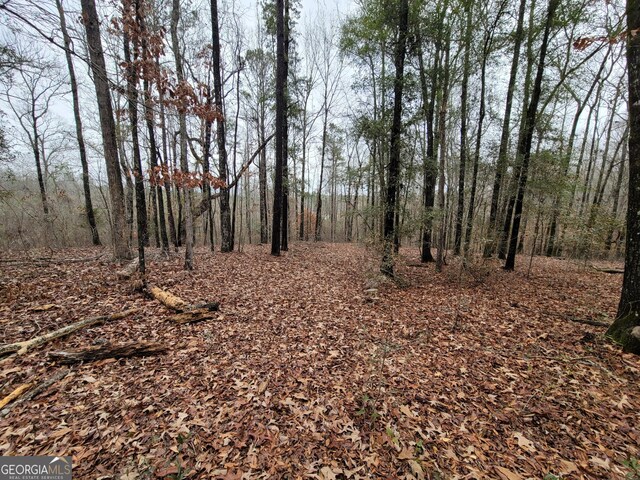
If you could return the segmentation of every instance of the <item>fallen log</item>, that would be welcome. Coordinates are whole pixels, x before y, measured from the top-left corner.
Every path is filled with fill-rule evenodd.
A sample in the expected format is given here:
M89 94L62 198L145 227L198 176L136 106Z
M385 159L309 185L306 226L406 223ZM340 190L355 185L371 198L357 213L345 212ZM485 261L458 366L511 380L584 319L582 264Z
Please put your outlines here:
M178 312L182 312L190 309L189 304L179 297L176 296L169 292L162 289L158 287L153 286L148 289L149 293L157 300L168 308Z
M212 302L192 305L180 298L165 290L155 287L150 287L148 291L150 295L168 308L178 313L169 317L169 320L179 324L185 324L194 323L215 318L212 312L217 312L220 306L219 302Z
M2 400L0 400L0 409L4 408L6 405L20 397L21 395L32 387L32 383L28 383L19 386Z
M67 351L51 352L48 355L49 358L58 363L70 365L75 363L96 361L108 358L125 358L139 356L147 356L154 355L166 352L167 348L163 345L159 343L147 342L135 342L115 345L108 344L88 347L81 349L76 349Z
M5 417L9 413L11 409L34 398L41 393L51 386L51 385L65 377L70 371L65 369L58 372L53 376L37 385L36 387L30 390L20 398L17 399L0 411L0 418Z
M611 274L624 274L624 269L608 268L600 268L593 265L590 266L595 270L599 272Z
M53 340L70 334L78 330L91 326L106 322L124 318L138 311L140 309L134 309L107 316L90 317L79 321L44 335L34 338L30 340L11 344L0 345L0 357L15 354L19 356L24 354L31 349L35 347L49 342Z

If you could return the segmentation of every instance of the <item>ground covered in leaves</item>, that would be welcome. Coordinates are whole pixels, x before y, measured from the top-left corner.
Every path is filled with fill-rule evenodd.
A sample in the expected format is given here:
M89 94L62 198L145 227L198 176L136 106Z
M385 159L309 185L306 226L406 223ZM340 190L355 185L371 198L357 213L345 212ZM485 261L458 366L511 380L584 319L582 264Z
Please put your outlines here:
M398 283L384 282L377 273L377 252L351 245L297 244L280 258L270 257L267 246L245 247L243 252L224 255L200 250L193 273L182 271L182 256L149 262L149 283L163 287L191 302L219 300L222 308L214 319L191 325L176 325L167 320L172 312L115 277L119 266L104 257L76 264L49 260L92 258L101 252L93 249L66 250L44 259L9 253L0 265L0 342L24 341L88 316L109 314L136 307L142 310L133 316L86 329L0 363L0 399L23 383L42 382L65 367L48 360L47 352L110 342L153 341L165 343L169 352L159 356L101 361L73 366L69 374L36 397L13 408L0 421L0 455L74 455L74 479L218 478L225 479L299 478L336 479L623 479L630 469L622 463L640 455L640 362L602 339L605 328L576 323L572 320L612 321L622 276L599 272L585 265L562 260L535 259L529 276L525 258L519 260L521 271L506 273L495 263L472 265L464 271L454 262L438 275L433 266L419 267L416 249L403 249Z

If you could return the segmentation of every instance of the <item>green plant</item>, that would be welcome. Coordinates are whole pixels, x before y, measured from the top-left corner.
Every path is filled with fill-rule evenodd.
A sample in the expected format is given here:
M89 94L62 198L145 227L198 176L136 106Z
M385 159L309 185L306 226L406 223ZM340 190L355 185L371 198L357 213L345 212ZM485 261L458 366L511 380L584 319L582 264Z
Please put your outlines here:
M640 480L640 460L635 457L630 457L629 459L622 461L622 464L630 470L626 475L626 480Z
M551 473L547 473L543 478L543 480L563 480L562 477L556 475Z
M361 416L365 418L369 421L371 429L376 421L380 416L376 408L376 401L367 394L366 393L361 396L360 402L360 408L356 411L356 415Z

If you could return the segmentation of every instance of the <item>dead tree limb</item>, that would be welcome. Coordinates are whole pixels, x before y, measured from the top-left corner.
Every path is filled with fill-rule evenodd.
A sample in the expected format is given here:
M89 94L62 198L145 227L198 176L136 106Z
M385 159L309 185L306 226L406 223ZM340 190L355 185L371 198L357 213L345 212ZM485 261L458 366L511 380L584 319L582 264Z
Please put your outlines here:
M0 418L5 417L10 411L10 410L16 406L31 400L44 391L50 387L51 385L65 377L69 372L69 370L65 369L58 372L54 375L48 379L42 382L22 396L10 404L0 411Z
M15 354L19 356L24 354L31 349L35 347L51 341L58 338L68 335L78 330L91 326L109 321L118 320L137 312L140 309L134 309L107 316L92 317L84 319L44 335L26 341L3 345L0 346L0 357Z
M157 287L150 287L148 291L150 295L168 308L178 313L168 318L169 320L181 324L193 323L210 319L215 318L211 313L219 310L219 302L212 302L200 304L189 304L181 298L174 295L172 293Z
M608 268L600 268L593 265L590 266L595 270L599 272L611 274L624 274L624 269Z
M87 348L56 352L49 352L48 357L54 361L59 363L68 365L81 362L88 362L100 360L108 358L125 358L139 356L147 356L154 355L166 352L167 348L163 345L159 343L147 342L132 342L134 343L119 344L115 345L109 344L87 347Z
M32 387L32 383L26 383L28 384L23 384L18 387L14 390L8 395L0 401L0 410L6 406L6 405L20 397L21 395Z

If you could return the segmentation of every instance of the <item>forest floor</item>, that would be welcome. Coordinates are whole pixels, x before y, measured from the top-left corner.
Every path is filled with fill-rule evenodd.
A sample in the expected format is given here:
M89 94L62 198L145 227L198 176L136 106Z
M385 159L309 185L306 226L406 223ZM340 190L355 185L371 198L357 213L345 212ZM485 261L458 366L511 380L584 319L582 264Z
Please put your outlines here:
M297 478L338 479L622 479L631 471L623 462L640 454L640 361L603 340L605 328L576 323L570 319L611 320L616 308L622 276L603 273L573 261L535 258L529 277L525 257L514 274L502 271L497 262L474 265L464 271L454 262L438 275L433 266L419 267L417 249L403 249L398 268L401 284L383 281L377 273L378 257L375 251L352 245L296 244L280 258L271 257L267 246L245 247L243 252L224 255L197 250L195 271L182 271L182 256L148 263L149 282L193 302L218 300L222 308L213 320L181 326L167 320L172 313L154 299L146 298L115 276L119 266L103 258L83 263L15 262L26 254L6 253L0 267L0 338L6 343L29 339L88 316L110 314L138 306L139 314L85 329L0 363L0 400L21 384L46 380L65 367L51 362L45 353L106 342L153 341L165 343L169 352L152 357L103 360L71 367L70 373L38 396L11 409L0 421L0 455L73 455L74 479L216 478L225 479ZM98 249L73 249L55 253L55 258L96 257Z

